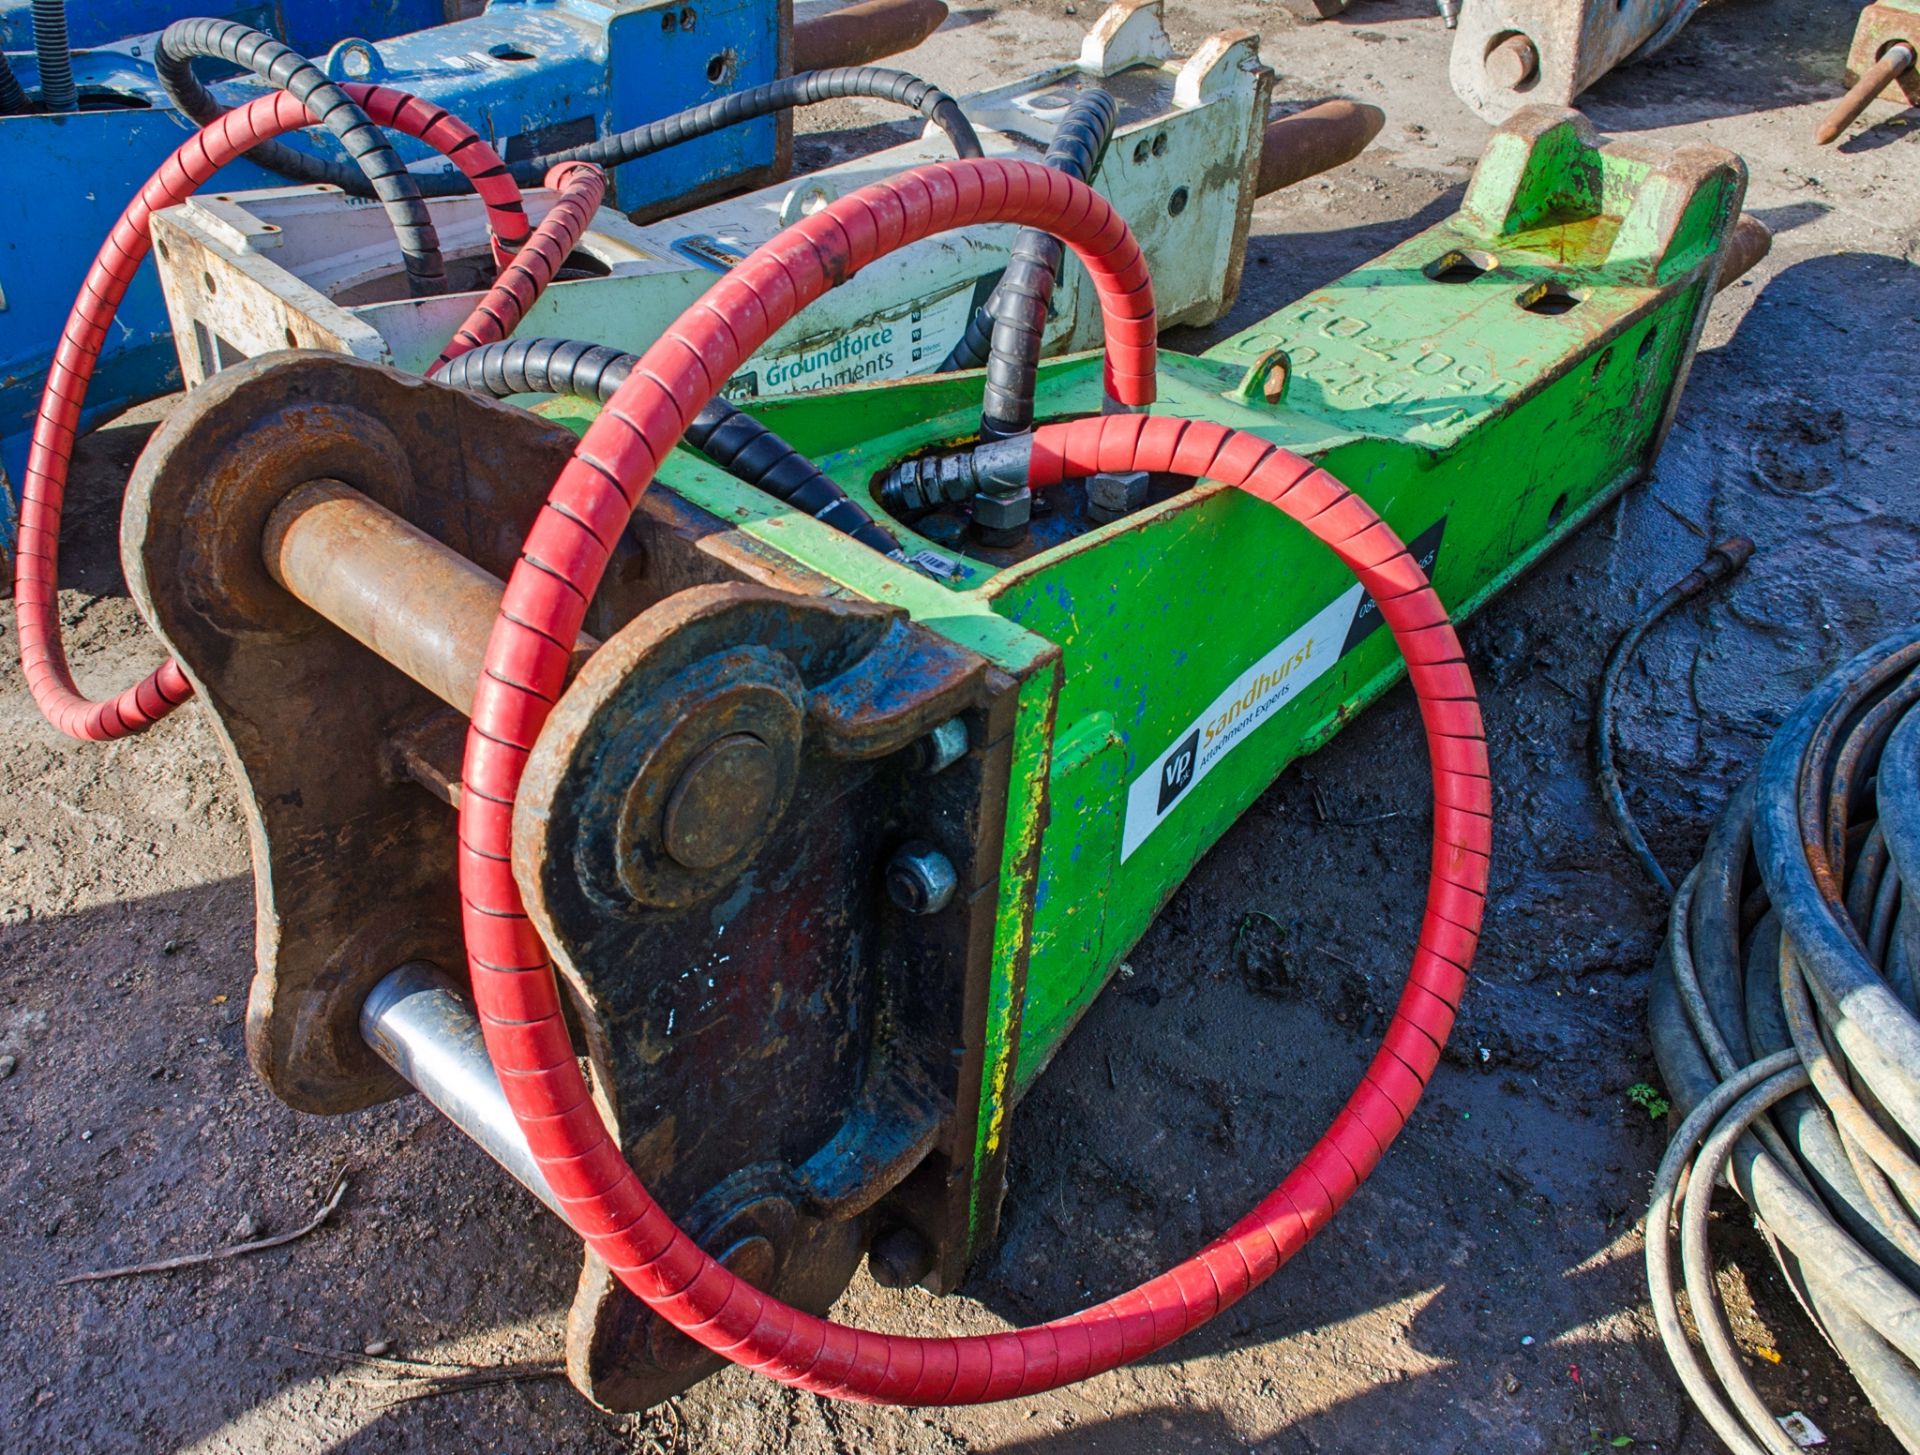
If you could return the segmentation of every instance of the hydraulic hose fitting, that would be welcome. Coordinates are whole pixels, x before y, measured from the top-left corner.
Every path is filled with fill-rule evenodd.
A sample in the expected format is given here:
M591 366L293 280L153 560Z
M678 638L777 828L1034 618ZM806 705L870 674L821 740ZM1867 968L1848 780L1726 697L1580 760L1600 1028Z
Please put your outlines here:
M1745 536L1733 536L1714 544L1699 565L1675 586L1685 597L1689 597L1736 574L1749 562L1755 548L1753 541Z
M883 475L874 488L875 500L892 516L905 523L911 523L946 506L962 504L971 499L978 489L968 455L930 455L901 462Z
M1032 450L1031 435L1022 435L984 442L970 449L944 454L921 456L901 462L883 475L874 487L874 498L889 514L907 524L941 509L973 502L977 518L983 496L1005 503L1024 495L1027 509L1018 522L1023 527L1031 511L1031 496L1026 485ZM1004 519L1010 508L1004 504L988 508Z

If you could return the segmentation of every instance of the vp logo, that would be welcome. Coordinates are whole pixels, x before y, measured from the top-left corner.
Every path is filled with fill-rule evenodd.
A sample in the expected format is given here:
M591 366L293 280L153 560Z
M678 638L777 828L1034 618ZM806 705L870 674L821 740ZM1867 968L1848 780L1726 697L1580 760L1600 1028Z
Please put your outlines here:
M1171 805L1192 782L1197 764L1199 733L1197 728L1190 736L1168 753L1161 766L1157 813L1162 816Z

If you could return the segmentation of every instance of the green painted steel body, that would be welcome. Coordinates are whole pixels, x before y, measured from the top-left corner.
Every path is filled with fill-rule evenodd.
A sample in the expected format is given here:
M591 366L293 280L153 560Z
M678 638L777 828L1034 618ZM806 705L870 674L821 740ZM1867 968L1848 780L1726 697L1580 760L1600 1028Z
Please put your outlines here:
M989 659L1022 683L997 926L977 1171L1000 1165L1009 1111L1197 860L1292 760L1316 748L1397 679L1402 664L1385 630L1366 631L1351 576L1299 526L1248 495L1207 482L1000 569L902 531L909 550L946 564L951 581L884 559L682 452L661 471L661 484L858 596L888 602ZM1685 378L1746 182L1739 159L1719 149L1598 146L1586 124L1566 113L1524 112L1495 133L1457 215L1199 357L1162 355L1158 411L1245 429L1317 462L1365 497L1406 540L1438 545L1431 576L1456 619L1472 611L1652 465ZM894 461L977 431L980 379L962 374L766 402L753 410L858 497ZM1042 365L1039 418L1084 416L1100 409L1101 360L1093 354ZM1208 731L1228 745L1167 802L1135 784ZM993 1231L1000 1177L977 1176L973 1246ZM584 425L577 399L548 412Z

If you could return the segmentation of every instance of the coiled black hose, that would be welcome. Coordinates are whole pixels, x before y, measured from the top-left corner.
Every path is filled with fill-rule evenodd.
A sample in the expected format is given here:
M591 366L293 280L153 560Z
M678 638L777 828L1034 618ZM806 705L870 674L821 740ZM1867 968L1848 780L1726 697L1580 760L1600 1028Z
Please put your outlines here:
M1920 1451L1920 1165L1920 897L1920 785L1920 630L1908 631L1858 655L1828 676L1790 717L1714 829L1701 861L1681 885L1653 980L1650 1009L1656 1057L1674 1102L1690 1112L1660 1165L1648 1218L1647 1263L1655 1316L1681 1382L1734 1455L1795 1455L1796 1448L1766 1408L1738 1356L1716 1298L1707 1239L1707 1202L1722 1166L1773 1242L1789 1284L1905 1448ZM1679 1259L1711 1373L1688 1344L1675 1304L1668 1218L1685 1179Z
M445 293L448 282L437 234L416 180L373 120L313 63L268 34L234 22L200 18L179 20L163 29L155 50L155 70L169 97L184 114L204 127L226 111L192 72L195 57L219 59L248 69L269 85L290 93L340 142L353 161L353 167L322 161L274 139L252 148L248 160L306 181L327 181L380 199L398 238L411 293L416 297ZM291 170L311 164L326 175L307 175Z
M687 429L686 441L727 472L883 554L899 556L901 549L897 541L825 474L771 430L718 397L701 410ZM568 393L604 402L611 398L637 361L635 356L606 346L551 338L521 338L481 345L449 361L433 377L448 385L500 397L530 393Z
M939 368L941 372L987 365L982 432L985 438L1004 438L1032 428L1037 367L1053 293L1064 254L1062 243L1044 231L1028 228L1017 235L1006 270L985 306L977 310L966 332ZM1081 92L1059 123L1042 164L1083 181L1092 176L1110 140L1118 112L1117 102L1104 90L1092 89Z
M550 168L564 162L587 161L610 169L696 138L772 114L833 99L866 98L895 102L920 112L948 135L958 156L965 158L983 155L977 134L954 100L934 85L904 72L871 66L830 69L795 75L739 91L661 119L572 148L510 163L509 172L524 186L538 186ZM354 195L368 195L367 181L341 165L283 146L265 156L257 149L251 158L297 181L335 185ZM411 175L424 196L461 196L472 189L465 175L452 169ZM188 108L163 71L161 78L184 111Z
M31 0L31 15L42 104L48 112L71 112L77 109L78 98L72 69L65 0Z
M4 52L0 52L0 117L22 114L28 109L29 99L6 57Z

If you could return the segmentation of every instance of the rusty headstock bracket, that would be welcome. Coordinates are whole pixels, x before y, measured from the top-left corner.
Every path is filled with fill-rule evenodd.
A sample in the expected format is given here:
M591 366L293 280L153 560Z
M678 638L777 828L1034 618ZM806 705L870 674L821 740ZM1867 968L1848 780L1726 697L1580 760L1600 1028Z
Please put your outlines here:
M831 584L666 491L645 494L588 623L604 644L579 669L534 749L515 816L514 873L563 973L599 1101L649 1190L712 1254L785 1300L824 1312L878 1239L889 1279L951 1289L1000 1191L972 1184L1014 709L1012 679L886 606L839 598ZM492 613L448 610L447 571L482 606L495 593L575 438L527 413L347 357L296 352L241 363L192 392L153 439L129 488L122 552L135 599L195 686L232 763L250 827L256 880L257 962L246 1023L249 1057L276 1094L303 1111L349 1112L407 1089L360 1038L360 1005L376 981L407 960L461 971L454 847L464 717L393 661L477 663ZM589 1258L568 1325L568 1370L582 1391L610 1409L640 1409L690 1385L720 1362L656 1319ZM281 584L285 506L314 493L409 533L423 566L361 573L358 640ZM952 868L951 901L941 914L917 914L889 879L907 846ZM371 538L345 529L307 537L319 557L350 562Z

